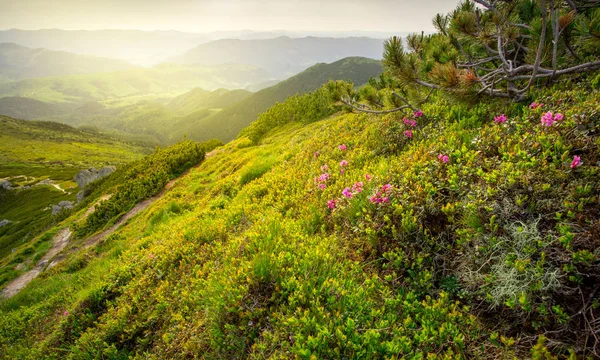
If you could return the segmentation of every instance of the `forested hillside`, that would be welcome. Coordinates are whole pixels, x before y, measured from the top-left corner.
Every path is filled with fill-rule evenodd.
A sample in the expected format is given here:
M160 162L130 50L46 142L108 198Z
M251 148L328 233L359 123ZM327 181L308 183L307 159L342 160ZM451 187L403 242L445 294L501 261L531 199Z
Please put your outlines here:
M234 138L244 128L256 119L258 115L277 103L282 102L291 96L313 91L319 88L330 80L338 80L351 81L357 86L367 83L370 78L379 76L383 71L381 63L376 60L357 57L351 57L328 64L318 64L272 87L260 91L245 99L226 108L222 111L198 121L194 119L193 123L185 124L179 129L178 134L186 134L191 138L199 140L206 140L212 138L218 138L224 141L228 141Z

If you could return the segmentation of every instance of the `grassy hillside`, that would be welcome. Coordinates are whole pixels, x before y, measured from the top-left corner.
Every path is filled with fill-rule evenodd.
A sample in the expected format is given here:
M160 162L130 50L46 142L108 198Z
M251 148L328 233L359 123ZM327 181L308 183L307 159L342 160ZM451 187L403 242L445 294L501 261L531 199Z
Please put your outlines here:
M57 116L72 111L72 106L49 103L24 97L4 97L0 99L0 114L12 118L29 120L47 117Z
M545 104L539 109L501 102L458 104L434 95L413 127L401 120L408 113L377 116L338 113L316 122L337 109L306 95L274 108L252 128L276 127L255 133L256 144L244 137L230 143L185 176L165 197L106 241L72 256L34 281L17 296L0 304L0 348L8 357L89 358L315 358L512 358L591 357L599 324L584 321L600 317L596 289L600 274L598 194L600 190L598 92L586 83L532 93L530 100ZM548 111L565 116L552 127L541 126L540 117ZM308 115L300 119L288 116L293 107ZM506 124L493 122L503 112L507 118Z
M26 243L53 221L51 206L63 201L75 201L79 189L73 178L80 170L92 167L98 168L108 165L120 166L141 157L153 149L144 145L128 143L120 138L112 137L95 132L75 129L67 125L49 122L28 121L18 120L0 116L0 178L8 180L12 184L13 190L0 190L0 221L5 219L11 221L8 225L0 228L0 259L6 256L18 244Z
M382 71L381 63L375 60L357 57L351 57L328 64L318 64L276 85L258 92L212 116L189 124L181 124L177 132L181 136L186 133L190 138L198 140L206 140L212 138L218 138L224 141L228 141L236 137L238 133L256 119L258 115L277 103L285 100L290 96L316 90L330 80L345 80L350 81L359 86L368 82L369 78L379 76Z
M180 114L184 114L186 115L202 109L223 109L232 105L249 97L252 93L248 91L240 89L230 91L225 89L221 89L213 91L209 91L199 88L195 88L195 89L176 97L169 101L168 107Z
M46 102L72 102L95 101L144 95L177 95L197 87L209 90L214 90L222 88L231 89L245 88L250 85L263 82L272 78L266 71L249 65L221 65L209 66L164 64L153 68L142 68L124 71L31 79L0 84L0 97L15 96L26 97Z
M59 51L52 51L45 49L32 49L12 43L0 43L0 77L7 79L19 80L20 79L42 77L58 76L72 74L81 74L125 70L133 68L135 66L125 61L107 58L79 55L67 52Z
M173 62L185 64L201 64L208 65L228 63L237 63L253 65L268 70L277 78L285 78L298 73L318 63L330 63L351 56L361 56L369 58L380 58L383 50L383 40L366 38L319 38L315 37L293 38L283 36L274 39L258 40L239 40L233 39L219 40L203 44L171 59Z

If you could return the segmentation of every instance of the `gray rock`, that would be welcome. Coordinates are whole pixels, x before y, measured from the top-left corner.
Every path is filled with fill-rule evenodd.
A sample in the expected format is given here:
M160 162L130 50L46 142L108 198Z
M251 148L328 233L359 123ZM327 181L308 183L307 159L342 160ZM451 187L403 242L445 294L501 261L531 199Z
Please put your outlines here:
M81 202L85 198L85 194L86 195L84 190L82 190L78 192L76 196L77 198L77 202Z
M0 181L0 189L11 190L12 188L12 184L7 180L3 179L1 180Z
M6 219L5 219L1 221L0 222L0 227L3 227L9 224L10 223L12 222Z
M73 202L69 201L62 201L57 205L52 205L52 215L55 215L63 210L68 209L72 209L73 207Z
M113 173L117 169L113 166L107 166L97 170L94 168L87 169L85 170L81 170L74 178L80 188L84 188L87 184L105 177Z

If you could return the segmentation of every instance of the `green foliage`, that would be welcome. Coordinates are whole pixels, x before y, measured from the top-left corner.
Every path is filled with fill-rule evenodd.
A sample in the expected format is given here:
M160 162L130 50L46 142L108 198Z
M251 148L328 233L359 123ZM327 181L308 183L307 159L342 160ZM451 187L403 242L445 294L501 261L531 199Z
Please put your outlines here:
M78 236L83 236L96 231L115 220L119 216L128 211L139 202L156 194L164 188L168 181L178 176L186 170L204 160L205 150L202 144L189 141L184 141L163 149L158 149L151 155L130 164L124 169L111 175L107 181L109 183L118 183L111 198L95 206L95 210L77 230Z
M313 93L301 95L295 95L287 99L285 102L276 104L260 115L256 121L251 124L240 133L239 137L247 137L256 144L270 131L283 125L293 122L297 122L305 124L320 120L334 113L334 109L330 102L327 88L324 86Z

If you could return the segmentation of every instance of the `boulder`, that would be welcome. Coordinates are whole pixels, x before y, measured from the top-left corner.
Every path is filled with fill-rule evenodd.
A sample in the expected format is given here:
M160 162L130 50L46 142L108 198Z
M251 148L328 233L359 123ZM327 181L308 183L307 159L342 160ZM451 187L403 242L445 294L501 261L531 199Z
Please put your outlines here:
M74 178L80 188L84 188L87 184L105 177L113 173L117 169L113 166L107 166L98 170L94 168L87 169L85 170L81 170Z
M0 189L11 190L12 188L12 184L7 180L3 179L1 180L0 181Z
M73 207L73 202L69 201L62 201L57 205L52 205L52 215L55 215L63 210L68 209L72 209Z

